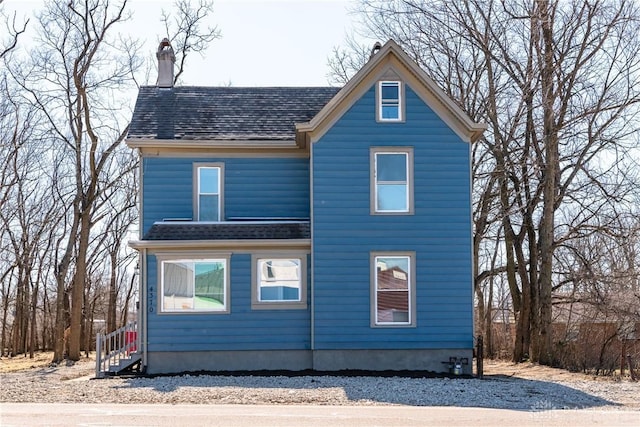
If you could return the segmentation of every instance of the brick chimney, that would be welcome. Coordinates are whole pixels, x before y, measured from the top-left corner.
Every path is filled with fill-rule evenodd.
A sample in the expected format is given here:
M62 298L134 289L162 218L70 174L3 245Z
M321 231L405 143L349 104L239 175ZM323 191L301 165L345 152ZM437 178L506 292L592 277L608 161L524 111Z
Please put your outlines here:
M160 43L156 54L158 61L158 74L157 87L168 88L173 87L174 73L174 69L175 55L168 38L164 38Z

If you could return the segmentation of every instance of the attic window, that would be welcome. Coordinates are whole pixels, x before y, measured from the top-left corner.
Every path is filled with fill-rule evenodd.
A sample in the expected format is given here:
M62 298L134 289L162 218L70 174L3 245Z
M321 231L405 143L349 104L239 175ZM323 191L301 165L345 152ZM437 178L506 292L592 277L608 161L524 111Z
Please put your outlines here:
M380 81L378 88L378 121L402 121L402 91L401 82L397 81Z

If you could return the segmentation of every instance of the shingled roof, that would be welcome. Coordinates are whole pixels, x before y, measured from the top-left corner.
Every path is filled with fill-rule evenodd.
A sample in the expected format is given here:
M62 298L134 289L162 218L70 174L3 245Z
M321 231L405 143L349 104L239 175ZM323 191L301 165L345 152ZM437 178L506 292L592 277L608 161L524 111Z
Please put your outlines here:
M295 123L310 121L340 89L335 87L187 87L159 88L154 86L146 86L140 88L129 130L128 139L175 140L268 140L278 141L295 139Z
M177 240L251 240L274 239L310 239L310 228L309 221L284 221L262 222L223 222L215 223L168 221L166 222L155 222L142 239L146 241Z

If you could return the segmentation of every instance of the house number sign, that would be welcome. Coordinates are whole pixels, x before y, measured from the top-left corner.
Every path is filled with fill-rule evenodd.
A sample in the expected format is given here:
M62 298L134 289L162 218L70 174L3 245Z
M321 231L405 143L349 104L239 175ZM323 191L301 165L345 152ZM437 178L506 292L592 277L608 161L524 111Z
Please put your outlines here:
M148 290L148 310L149 314L154 312L154 308L155 292L154 287L151 285Z

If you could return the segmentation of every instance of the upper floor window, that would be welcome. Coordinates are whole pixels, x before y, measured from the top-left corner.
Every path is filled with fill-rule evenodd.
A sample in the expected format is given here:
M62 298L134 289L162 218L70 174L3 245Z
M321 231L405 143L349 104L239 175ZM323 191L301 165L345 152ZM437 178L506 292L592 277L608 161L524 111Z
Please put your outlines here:
M413 214L413 187L412 183L413 167L413 150L409 148L372 148L371 164L372 174L371 193L372 204L371 209L372 213L393 214Z
M222 165L196 165L195 171L196 185L195 204L194 209L196 213L196 217L198 221L221 221L222 206L223 180L223 170Z
M378 89L378 121L401 121L403 118L402 113L402 86L400 81L380 81Z

